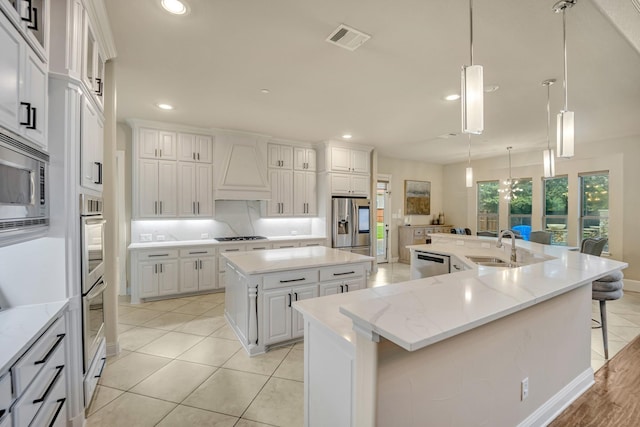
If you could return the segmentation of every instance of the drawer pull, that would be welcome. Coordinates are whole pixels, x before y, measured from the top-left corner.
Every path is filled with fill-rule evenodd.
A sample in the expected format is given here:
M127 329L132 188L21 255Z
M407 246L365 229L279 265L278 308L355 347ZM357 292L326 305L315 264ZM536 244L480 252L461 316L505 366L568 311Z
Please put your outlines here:
M157 257L166 257L170 255L168 254L152 254L148 256L150 257L148 258Z
M46 363L50 357L57 348L64 338L66 334L62 332L62 334L57 335L57 339L53 346L50 348L46 355L42 359L35 362L34 361L34 365L37 365Z
M101 358L102 362L102 365L100 370L98 374L93 377L95 378L100 378L103 372L104 368L106 364L106 357L102 357L104 358Z
M348 271L350 272L334 273L333 272L333 276L340 276L344 275L355 274L355 271Z
M205 251L197 251L191 252L190 250L189 254L191 255L198 254L206 254L209 252Z
M349 292L349 285L347 284L345 284L346 292Z
M306 280L307 279L303 277L304 278L293 279L285 280L281 280L278 282L282 283L286 283L297 282Z
M54 386L62 372L64 368L64 365L59 365L61 366L56 366L57 373L55 375L53 379L45 391L43 396L40 398L33 401L33 404L41 403L42 402L47 398Z
M234 252L239 251L241 250L237 248L235 249L226 249L223 251L228 252Z
M58 399L57 402L59 404L57 409L49 426L50 427L54 426L55 423L65 403L66 399L67 398L60 398L62 399Z

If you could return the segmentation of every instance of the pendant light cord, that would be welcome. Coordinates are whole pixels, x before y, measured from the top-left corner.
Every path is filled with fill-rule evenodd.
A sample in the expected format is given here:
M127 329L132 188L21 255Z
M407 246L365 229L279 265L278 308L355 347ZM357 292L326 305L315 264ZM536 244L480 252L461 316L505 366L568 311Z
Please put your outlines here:
M470 65L473 65L473 0L469 0L470 18Z
M568 91L567 78L568 74L567 69L567 54L566 31L566 7L562 9L563 23L563 42L564 64L564 77L563 81L564 97L564 111L568 111Z
M550 87L552 83L550 81L546 84L547 88L547 144L548 150L551 150L550 145Z
M470 167L471 165L471 134L468 134L468 163Z

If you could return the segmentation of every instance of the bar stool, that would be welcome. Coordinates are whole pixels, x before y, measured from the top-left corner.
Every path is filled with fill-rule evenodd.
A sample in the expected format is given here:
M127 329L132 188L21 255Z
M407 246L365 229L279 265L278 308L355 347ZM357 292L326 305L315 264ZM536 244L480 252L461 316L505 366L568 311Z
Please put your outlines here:
M550 232L544 231L531 231L530 233L529 240L532 242L544 244L549 245L551 245L552 239L552 235Z

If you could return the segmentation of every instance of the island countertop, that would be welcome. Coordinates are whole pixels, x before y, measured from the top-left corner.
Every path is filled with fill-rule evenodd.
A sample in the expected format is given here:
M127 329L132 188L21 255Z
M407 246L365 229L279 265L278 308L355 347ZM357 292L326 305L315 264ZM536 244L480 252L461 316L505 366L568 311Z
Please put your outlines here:
M373 257L361 255L322 246L314 246L312 247L306 247L275 249L261 251L239 252L221 254L242 271L246 274L259 274L268 273L306 268L313 268L362 262L371 262Z
M335 334L352 344L355 340L354 327L381 336L411 352L527 308L587 284L599 277L627 267L625 263L559 248L541 248L529 242L516 241L516 245L521 254L527 253L532 257L545 255L532 263L515 268L481 268L362 290L351 293L347 297L340 295L296 302L294 306L298 311L324 325ZM457 239L441 240L433 245L420 245L419 248L446 254L464 255L470 250L475 253L488 248L490 253L495 251L495 240L468 239L463 245ZM479 246L488 242L492 243L490 248ZM337 320L338 311L345 316ZM503 253L508 258L508 251Z

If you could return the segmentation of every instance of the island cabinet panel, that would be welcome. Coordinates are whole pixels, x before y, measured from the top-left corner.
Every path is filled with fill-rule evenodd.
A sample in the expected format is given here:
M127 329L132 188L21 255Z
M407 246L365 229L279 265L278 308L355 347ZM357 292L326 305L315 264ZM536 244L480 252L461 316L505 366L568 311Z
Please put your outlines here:
M263 280L263 289L269 289L280 288L288 286L315 283L318 281L319 273L318 269L311 269L307 270L300 270L288 271L275 274L266 275Z
M263 320L264 330L264 344L269 345L301 337L304 335L304 326L303 319L299 313L291 307L293 302L316 297L318 296L318 285L312 285L297 286L289 288L268 290L264 292L263 301L263 306L264 316Z
M361 289L364 289L366 286L366 281L364 277L360 278L345 280L338 280L320 284L320 289L319 293L321 297L322 296L351 292Z

